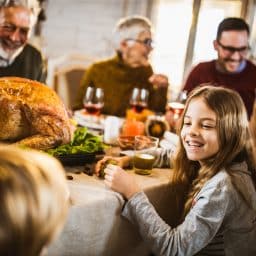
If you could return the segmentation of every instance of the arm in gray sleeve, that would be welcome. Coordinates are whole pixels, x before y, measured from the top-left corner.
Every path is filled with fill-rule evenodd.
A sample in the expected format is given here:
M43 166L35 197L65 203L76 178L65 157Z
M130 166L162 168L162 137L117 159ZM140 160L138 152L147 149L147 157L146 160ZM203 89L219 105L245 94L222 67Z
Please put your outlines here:
M195 199L193 206L187 215L183 223L176 228L172 228L162 220L153 207L144 193L140 192L136 194L128 201L123 210L122 214L138 227L142 237L151 247L156 254L169 256L174 255L194 255L206 246L213 239L220 227L229 205L229 194L225 185L219 186L215 184L206 184Z
M156 150L155 157L156 159L154 163L154 167L162 168L167 167L171 167L171 158L174 153L174 150L172 149L167 149L159 148Z

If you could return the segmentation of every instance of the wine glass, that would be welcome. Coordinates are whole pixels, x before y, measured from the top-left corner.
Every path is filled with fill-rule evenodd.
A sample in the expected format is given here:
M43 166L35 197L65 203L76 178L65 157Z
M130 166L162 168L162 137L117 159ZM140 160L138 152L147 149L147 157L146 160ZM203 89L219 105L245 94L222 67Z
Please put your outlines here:
M178 92L172 91L171 92L170 98L167 105L167 112L168 118L167 118L170 124L171 128L171 129L174 133L176 131L176 127L179 120L184 109L186 100L187 98L187 91L182 91Z
M83 103L86 113L93 116L99 116L104 105L104 92L102 88L88 87L85 94L83 101Z
M140 113L148 106L148 102L149 94L148 90L144 88L140 89L138 88L134 88L132 92L132 94L130 100L130 105L132 108L136 113Z

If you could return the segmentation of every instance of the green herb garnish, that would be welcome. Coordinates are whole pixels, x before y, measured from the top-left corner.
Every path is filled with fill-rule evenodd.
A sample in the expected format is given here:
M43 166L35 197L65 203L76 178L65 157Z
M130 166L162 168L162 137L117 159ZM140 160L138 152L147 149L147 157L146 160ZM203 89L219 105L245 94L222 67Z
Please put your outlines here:
M75 132L73 140L70 143L59 146L56 148L45 151L51 155L56 156L72 154L83 153L93 153L101 151L104 149L104 145L100 136L93 135L93 134L87 131L89 130L85 127L78 127Z

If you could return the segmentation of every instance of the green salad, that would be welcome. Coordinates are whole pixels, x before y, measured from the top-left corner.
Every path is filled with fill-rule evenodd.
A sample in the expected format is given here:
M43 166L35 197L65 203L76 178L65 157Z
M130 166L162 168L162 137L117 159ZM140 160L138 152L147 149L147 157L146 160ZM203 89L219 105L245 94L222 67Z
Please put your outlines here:
M72 154L83 153L93 153L101 151L104 149L104 143L102 142L102 138L99 136L94 135L91 133L87 131L89 130L85 127L78 127L75 132L74 135L73 139L70 143L62 145L59 146L53 149L50 149L45 152L49 153L51 155L56 156Z

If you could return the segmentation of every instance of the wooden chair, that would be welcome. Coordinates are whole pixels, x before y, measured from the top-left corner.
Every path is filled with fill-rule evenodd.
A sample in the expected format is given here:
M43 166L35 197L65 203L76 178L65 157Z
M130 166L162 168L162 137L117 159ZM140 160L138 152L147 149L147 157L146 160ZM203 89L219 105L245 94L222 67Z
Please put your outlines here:
M75 101L77 91L81 81L82 77L86 71L86 69L94 60L93 58L85 56L78 54L71 54L63 56L55 59L48 60L48 72L47 85L56 91L63 101L67 108L73 109Z

